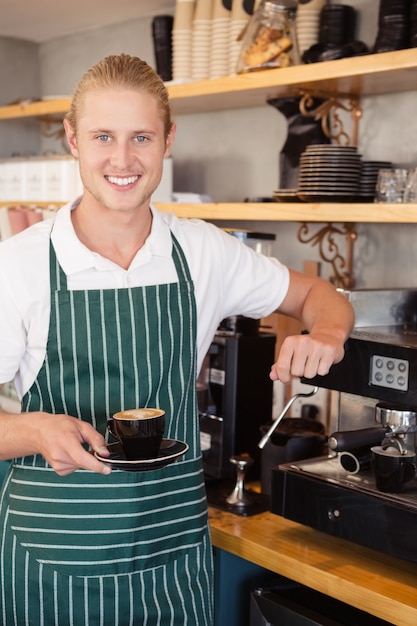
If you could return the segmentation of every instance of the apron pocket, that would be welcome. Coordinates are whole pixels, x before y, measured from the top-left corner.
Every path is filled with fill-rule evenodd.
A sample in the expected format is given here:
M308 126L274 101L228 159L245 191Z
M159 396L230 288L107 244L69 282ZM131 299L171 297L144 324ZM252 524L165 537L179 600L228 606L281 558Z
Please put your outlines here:
M67 575L88 576L127 574L159 566L182 555L187 550L200 544L208 525L204 480L201 458L188 461L178 461L165 468L149 472L133 473L114 470L110 477L79 470L68 477L60 477L51 469L13 466L9 494L9 523L19 542L39 562Z

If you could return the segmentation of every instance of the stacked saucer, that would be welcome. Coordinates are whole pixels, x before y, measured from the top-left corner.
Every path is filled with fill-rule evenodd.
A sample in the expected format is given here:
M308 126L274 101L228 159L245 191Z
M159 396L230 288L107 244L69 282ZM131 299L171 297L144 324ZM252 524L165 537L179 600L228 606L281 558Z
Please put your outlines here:
M375 194L378 177L378 173L380 169L388 169L393 167L392 162L382 161L362 161L361 173L358 191L358 200L361 202L373 202L375 198Z
M361 173L361 157L354 146L339 146L324 144L314 144L307 147L300 157L298 192L299 198L308 202L351 202L357 198Z

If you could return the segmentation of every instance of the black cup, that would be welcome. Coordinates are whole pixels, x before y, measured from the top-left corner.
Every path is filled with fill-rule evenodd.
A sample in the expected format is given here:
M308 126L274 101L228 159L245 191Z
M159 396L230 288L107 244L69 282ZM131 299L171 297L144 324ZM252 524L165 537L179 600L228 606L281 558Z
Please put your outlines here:
M113 418L109 419L107 425L110 432L120 443L127 460L138 460L156 458L159 452L165 428L165 413L162 409L148 408L141 408L121 411L113 415Z
M172 42L173 16L169 15L161 15L153 18L152 25L152 33L156 66L157 72L161 79L166 82L172 80Z
M406 451L404 455L398 449L393 447L385 448L381 446L375 446L371 448L372 458L372 465L376 483L378 490L389 493L400 493L404 483L410 480L414 477L416 469L415 460L416 462L416 454L411 451Z
M362 447L364 448L359 448L348 451L344 451L340 452L338 456L340 465L348 472L352 474L356 474L364 470L368 469L371 465L371 453L369 447Z

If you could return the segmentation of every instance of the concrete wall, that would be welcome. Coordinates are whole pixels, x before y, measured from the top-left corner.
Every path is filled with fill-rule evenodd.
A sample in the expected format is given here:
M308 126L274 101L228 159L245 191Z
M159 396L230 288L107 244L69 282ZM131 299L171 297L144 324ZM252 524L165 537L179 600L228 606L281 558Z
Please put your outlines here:
M174 152L174 185L176 190L207 193L216 201L240 201L247 197L270 196L279 183L279 153L286 137L286 122L283 116L268 105L258 108L177 117L178 130ZM80 75L93 63L108 54L123 52L140 55L154 66L154 59L151 35L151 17L47 41L39 46L39 88L42 95L69 95ZM368 287L416 286L417 281L414 268L417 264L417 247L414 242L417 235L417 226L401 225L366 225L358 225L358 237L355 247L355 274L357 286ZM417 107L417 92L363 99L363 117L360 124L359 150L366 159L388 159L408 165L417 165L417 123L414 118ZM274 253L286 263L297 269L302 269L304 260L320 260L317 248L297 242L298 223L267 223L257 222L254 214L254 222L226 224L277 233ZM378 3L371 0L352 0L350 4L358 9L358 27L357 38L372 46L377 32ZM344 254L344 235L335 239ZM322 274L328 278L330 270L328 265L322 264ZM51 148L50 142L43 140L42 149ZM311 233L319 227L313 225Z
M8 104L23 98L35 98L40 96L40 66L38 56L39 50L37 44L28 41L9 38L0 38L0 106ZM1 122L0 131L0 158L9 156L13 153L35 154L39 152L40 148L39 125L34 120Z

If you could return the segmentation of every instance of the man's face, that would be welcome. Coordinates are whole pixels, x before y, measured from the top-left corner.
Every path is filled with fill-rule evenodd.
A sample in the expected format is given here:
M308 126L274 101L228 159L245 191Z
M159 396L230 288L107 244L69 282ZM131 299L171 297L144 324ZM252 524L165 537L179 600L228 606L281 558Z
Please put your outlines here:
M152 194L160 182L162 172L163 158L169 154L175 132L175 127L165 141L163 115L154 96L124 88L122 89L106 89L87 92L82 101L77 122L77 133L64 121L68 141L73 155L79 159L81 177L85 188L83 202L96 202L106 209L122 212L134 211L143 206L147 208Z

